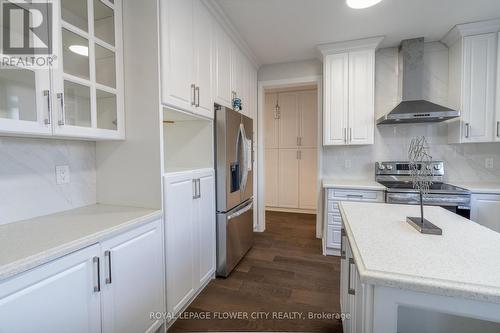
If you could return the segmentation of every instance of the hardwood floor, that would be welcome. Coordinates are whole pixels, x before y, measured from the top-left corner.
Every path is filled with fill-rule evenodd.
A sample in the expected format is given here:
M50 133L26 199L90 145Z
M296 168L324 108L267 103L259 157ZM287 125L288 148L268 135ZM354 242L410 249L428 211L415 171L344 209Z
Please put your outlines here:
M183 315L171 328L168 332L236 332L240 331L295 332L342 332L341 320L322 318L309 319L310 314L317 316L340 313L339 294L340 262L339 257L326 257L321 254L321 240L315 238L315 215L267 212L266 229L265 233L255 233L255 244L228 278L213 280L207 287L192 303ZM207 319L200 319L203 315ZM227 319L223 316L232 316Z

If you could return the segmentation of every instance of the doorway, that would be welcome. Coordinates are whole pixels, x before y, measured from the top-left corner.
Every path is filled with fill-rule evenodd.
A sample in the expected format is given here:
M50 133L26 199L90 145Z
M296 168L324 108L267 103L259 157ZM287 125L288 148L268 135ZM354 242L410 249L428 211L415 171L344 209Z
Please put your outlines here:
M316 214L316 236L321 238L321 202L320 198L321 156L321 123L321 76L274 81L259 82L259 111L258 138L259 142L258 161L258 223L256 231L261 231L265 230L266 211L297 213Z

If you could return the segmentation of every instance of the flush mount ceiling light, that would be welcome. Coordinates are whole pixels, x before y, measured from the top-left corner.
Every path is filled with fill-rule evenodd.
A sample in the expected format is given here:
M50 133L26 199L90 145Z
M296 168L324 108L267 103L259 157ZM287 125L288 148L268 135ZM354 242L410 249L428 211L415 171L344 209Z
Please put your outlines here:
M350 7L354 9L361 9L370 7L375 5L382 1L383 0L346 0L346 4Z
M79 45L71 45L70 47L69 45L69 50L73 52L74 53L87 57L88 57L88 48L87 46Z

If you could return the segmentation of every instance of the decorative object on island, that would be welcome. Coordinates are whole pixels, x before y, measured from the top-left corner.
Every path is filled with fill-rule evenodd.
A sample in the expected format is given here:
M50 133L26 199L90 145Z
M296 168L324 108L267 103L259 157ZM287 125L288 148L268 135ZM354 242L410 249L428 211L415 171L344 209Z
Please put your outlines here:
M421 233L426 234L442 235L442 230L424 218L423 197L427 195L432 184L432 176L433 176L431 164L432 158L428 151L428 144L426 138L424 136L411 139L408 155L410 165L410 169L413 186L419 192L420 202L420 217L407 217L407 222Z

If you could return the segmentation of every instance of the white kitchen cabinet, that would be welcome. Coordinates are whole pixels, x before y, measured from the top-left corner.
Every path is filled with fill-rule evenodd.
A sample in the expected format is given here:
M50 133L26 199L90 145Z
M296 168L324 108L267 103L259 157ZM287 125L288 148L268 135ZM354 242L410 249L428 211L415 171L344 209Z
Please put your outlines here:
M166 175L164 180L166 249L167 311L176 314L183 310L197 293L214 274L215 270L215 193L214 172L211 168L206 170L179 172Z
M324 206L323 241L323 255L331 255L342 256L341 249L341 243L340 238L342 223L342 219L339 207L340 202L344 201L367 202L376 202L381 203L385 202L385 192L381 190L369 190L326 188L324 198Z
M383 38L378 37L368 39L323 45L319 47L323 55L324 82L323 107L323 145L366 145L374 143L374 128L375 124L374 113L374 95L375 51Z
M232 98L233 98L231 82L231 72L232 70L231 65L233 49L233 43L231 39L220 25L216 24L214 30L214 57L213 61L214 65L214 99L216 103L226 107L232 108Z
M264 161L265 159L265 205L268 207L279 207L279 170L279 149L267 149L266 147Z
M279 105L280 109L279 114L279 148L282 149L296 148L299 144L299 121L298 96L295 92L279 93Z
M73 6L71 1L57 1L52 3L55 15L53 23L58 38L54 39L53 52L57 59L57 66L44 69L0 69L0 94L5 96L0 103L0 133L7 135L23 135L49 137L63 137L101 140L124 139L123 62L122 39L122 9L121 0L112 2L101 0L81 0L81 6Z
M457 26L442 40L449 48L449 92L448 96L450 107L460 110L461 116L448 122L448 134L450 143L467 143L490 142L495 141L496 131L495 105L498 39L497 32L500 28L487 24L483 28L476 22L473 32L468 28L468 24Z
M298 93L299 125L299 146L303 148L316 148L318 140L318 113L315 111L318 110L318 96L316 90L311 90Z
M274 93L265 93L264 110L264 141L266 149L275 149L279 148L279 127L280 123L279 114L279 110L276 109L278 94Z
M314 148L299 149L299 176L298 180L299 184L299 203L298 208L315 210L317 206L317 167L317 149Z
M475 194L473 193L471 197L471 220L495 231L500 232L500 195L490 194Z
M53 83L52 102L54 135L78 138L103 139L124 139L123 55L122 46L122 27L121 0L112 2L99 0L84 0L82 6L72 6L70 1L53 2L54 8L60 19L56 20L59 36L60 45L55 45L59 62L58 67L52 71Z
M298 208L299 200L299 151L296 149L279 149L279 166L278 171L279 175L278 186L278 203L280 208Z
M102 273L103 281L101 289L102 293L102 332L152 332L161 325L161 320L151 320L148 315L152 312L161 311L164 307L163 250L161 221L156 221L101 243L102 263Z
M213 117L212 78L212 57L213 19L208 10L200 0L169 0L161 3L161 41L162 87L162 104L208 117Z
M149 223L72 253L13 277L0 283L0 332L7 332L135 332L152 332L161 326L162 320L149 320L149 312L164 311L163 262L163 245L161 219ZM26 320L27 312L31 318Z
M92 333L101 331L101 311L98 275L98 270L100 251L99 245L94 245L73 253L39 267L33 269L0 283L0 331L12 333L33 332L59 332Z
M194 211L197 215L195 221L197 243L199 247L197 251L199 260L198 275L198 287L202 286L212 278L216 269L216 229L215 198L214 194L215 184L214 175L212 171L201 171L195 173L194 178L198 180L198 194L199 198L195 201L195 207Z

